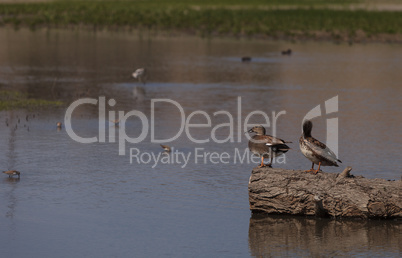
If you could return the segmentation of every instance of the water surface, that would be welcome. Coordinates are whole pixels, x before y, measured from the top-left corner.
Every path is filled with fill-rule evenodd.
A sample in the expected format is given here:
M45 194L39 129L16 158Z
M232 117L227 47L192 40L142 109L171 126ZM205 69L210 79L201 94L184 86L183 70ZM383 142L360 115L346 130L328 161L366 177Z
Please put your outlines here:
M401 113L402 49L401 45L337 45L330 43L294 43L251 40L216 39L212 40L187 37L164 37L138 33L48 30L36 31L0 29L0 90L17 90L27 93L29 97L64 101L65 107L49 109L0 111L1 161L3 169L16 169L22 172L21 180L10 180L5 176L0 180L1 250L6 257L80 256L113 257L147 257L154 256L195 257L300 256L352 256L397 257L401 255L401 223L394 221L374 221L370 222L318 220L307 218L267 217L250 216L247 187L251 170L259 162L239 162L248 144L242 123L249 113L258 110L266 113L270 121L269 134L273 133L273 113L286 112L277 119L276 135L294 143L282 163L273 165L289 169L308 169L312 164L297 150L302 118L313 108L320 104L323 116L315 119L313 133L316 138L326 141L326 119L337 118L339 123L339 157L343 162L339 168L325 167L325 172L340 173L345 166L353 166L352 173L370 178L400 179ZM193 111L203 111L211 117L211 127L190 129L191 137L209 142L195 144L184 132L170 144L177 152L190 157L187 163L179 157L168 165L148 159L150 154L160 155L162 150L158 143L151 142L151 128L141 143L125 143L126 155L119 155L119 130L109 120L109 111L141 111L151 124L151 106L154 99L168 99L178 102L187 119ZM101 95L106 101L105 142L84 144L74 141L64 129L56 130L56 122L63 121L68 104L81 98L99 99ZM155 105L155 137L162 140L172 137L180 131L181 113L177 106L160 102ZM72 117L73 130L81 137L99 136L99 106L86 104L76 109ZM143 124L138 117L130 117L123 128L127 135L134 138L140 135ZM215 126L231 122L229 116L213 113L225 110L233 116L233 135L227 126L214 130L214 137L222 141L232 136L233 142L216 143L210 134ZM145 86L129 77L137 67L147 67L150 78ZM338 112L326 114L325 101L338 96ZM226 153L230 157L222 162L210 158L211 153ZM204 115L195 115L190 123L208 123ZM257 115L250 117L250 123L264 124L264 117ZM280 50L293 49L292 56L282 56ZM252 56L251 63L241 63L241 56ZM130 149L139 150L138 157L130 159ZM112 107L106 103L113 98L117 104Z

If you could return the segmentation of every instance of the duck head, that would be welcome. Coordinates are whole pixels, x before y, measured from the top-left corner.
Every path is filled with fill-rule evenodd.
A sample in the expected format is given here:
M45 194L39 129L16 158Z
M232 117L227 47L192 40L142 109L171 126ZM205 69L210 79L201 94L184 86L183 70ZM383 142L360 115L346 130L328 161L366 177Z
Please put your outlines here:
M260 125L256 126L255 126L246 132L250 133L254 133L253 132L257 134L258 135L265 135L266 132L264 127Z
M313 125L311 121L310 120L306 120L305 122L304 120L303 127L303 133L304 137L311 137L311 133Z

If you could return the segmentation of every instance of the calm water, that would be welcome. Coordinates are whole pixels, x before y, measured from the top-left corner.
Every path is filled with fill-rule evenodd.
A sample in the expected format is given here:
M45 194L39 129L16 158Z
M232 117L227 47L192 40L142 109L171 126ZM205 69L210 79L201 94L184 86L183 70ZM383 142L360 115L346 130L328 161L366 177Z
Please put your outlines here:
M4 175L0 180L0 246L3 257L145 257L168 256L178 257L345 256L400 257L402 250L402 223L397 221L338 221L274 216L266 217L252 216L249 210L247 185L251 170L258 162L248 162L243 124L248 113L259 110L266 114L270 123L267 131L292 142L292 151L274 165L289 169L308 169L312 164L297 150L302 118L319 104L323 115L314 120L313 135L325 142L327 119L339 119L339 157L343 162L340 168L324 167L324 171L338 173L346 166L353 166L352 173L370 178L400 179L402 108L402 45L337 45L330 43L296 43L219 39L209 40L186 37L166 38L145 34L78 31L36 31L0 29L0 90L17 90L27 93L29 97L64 101L65 107L49 109L0 111L1 166L3 170L16 169L22 172L21 180L10 180ZM84 97L99 100L100 95L106 98L106 118L99 119L98 105L84 104L74 110L71 120L74 132L81 137L99 137L99 121L105 124L105 142L85 144L74 141L65 130L56 130L56 122L63 121L67 107L74 101ZM114 127L108 112L118 115L118 111L143 113L147 120L146 124L135 116L128 118L124 126ZM210 127L189 129L190 136L206 143L194 143L184 131L180 134L181 116L195 124L208 122L205 114L212 118ZM175 150L170 156L162 155L160 145L152 142L151 127L157 140L179 136L170 144ZM129 76L137 67L148 67L149 77L145 87ZM125 134L132 138L140 137L143 125L150 125L142 142L121 144L118 140ZM337 112L326 114L325 101L338 98ZM261 114L250 117L250 123L264 124L265 119ZM289 48L293 50L292 56L281 56L280 51ZM177 102L177 106L167 102L151 102L156 99L169 99ZM240 58L246 55L253 58L251 63L241 63ZM277 113L285 111L273 126L273 112ZM225 143L216 143L213 138L220 140L233 139ZM111 98L117 103L113 106L107 104ZM159 163L152 160L152 154L159 158ZM223 154L223 159L209 156ZM119 155L119 148L125 151L125 155ZM150 123L153 109L154 123Z

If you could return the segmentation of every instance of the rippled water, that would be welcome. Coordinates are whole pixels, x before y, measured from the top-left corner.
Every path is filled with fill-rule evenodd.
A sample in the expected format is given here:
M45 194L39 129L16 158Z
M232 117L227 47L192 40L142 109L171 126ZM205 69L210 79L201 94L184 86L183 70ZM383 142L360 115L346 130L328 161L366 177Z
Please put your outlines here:
M250 256L356 256L399 257L402 251L401 223L397 221L336 221L305 218L250 216L247 187L251 170L259 161L241 162L247 145L243 124L249 113L258 110L265 112L270 120L269 134L273 133L273 113L286 112L277 118L276 135L294 142L282 163L273 165L289 169L308 169L312 164L297 150L302 118L313 108L320 104L323 116L314 120L313 135L325 142L327 119L339 118L339 157L343 162L341 167L324 167L324 171L338 173L346 166L353 166L352 173L370 178L400 179L401 115L402 106L401 81L402 49L401 45L337 45L330 43L293 43L250 40L204 39L185 37L171 38L145 34L118 32L62 31L35 31L0 29L0 90L19 90L31 97L65 101L65 107L49 109L0 111L1 162L3 169L16 169L22 172L21 180L9 180L5 175L0 181L0 247L5 257L84 256L108 257L193 256L245 257ZM147 129L145 141L125 144L125 155L119 155L119 138L122 132L133 138L138 137L144 124L151 126L152 101L156 99L169 99L177 102L178 107L166 102L154 103L154 131L156 139L167 139L178 134L182 122L181 107L185 119L191 118L191 123L207 123L206 117L200 114L190 117L192 111L203 111L211 117L211 127L189 129L190 136L198 140L210 140L204 143L193 143L184 130L170 145L175 149L170 156L162 155L159 143L151 143L151 128ZM98 105L84 104L73 112L72 123L73 131L82 137L99 136L99 121L105 123L105 142L86 144L75 142L64 129L57 131L55 122L64 121L67 105L81 98L91 98L101 101L100 96L106 99L106 119L99 119ZM149 123L142 123L138 117L130 117L124 126L116 127L110 121L109 112L134 111L144 113ZM148 82L144 87L129 76L137 67L146 67L149 72ZM325 101L338 96L338 112L326 114ZM254 115L249 123L264 123L263 116ZM289 48L293 50L292 56L281 56L280 51ZM252 57L251 63L241 63L240 58L247 55ZM211 130L224 123L233 123L233 132L227 126ZM216 143L212 137L222 140L232 137L232 142ZM160 159L156 164L152 159L152 153ZM226 153L227 158L210 157ZM108 104L110 99L115 99L115 107ZM213 113L226 110L230 115ZM189 156L187 163L182 159Z

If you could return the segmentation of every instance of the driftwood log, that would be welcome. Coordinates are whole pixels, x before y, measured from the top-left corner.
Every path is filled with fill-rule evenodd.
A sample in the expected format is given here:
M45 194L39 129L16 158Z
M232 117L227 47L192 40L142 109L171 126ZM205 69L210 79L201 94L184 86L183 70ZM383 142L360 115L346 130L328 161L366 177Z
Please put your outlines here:
M255 213L262 212L272 214L309 215L324 217L349 217L372 218L402 218L402 184L401 180L393 181L389 181L382 179L368 179L361 176L354 176L350 175L350 167L346 168L342 173L338 174L321 172L315 175L311 173L295 170L287 170L276 168L255 168L252 172L248 185L250 207L251 211Z

